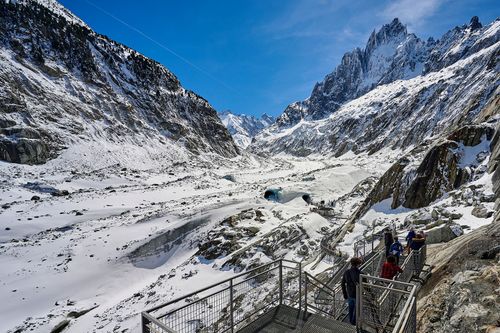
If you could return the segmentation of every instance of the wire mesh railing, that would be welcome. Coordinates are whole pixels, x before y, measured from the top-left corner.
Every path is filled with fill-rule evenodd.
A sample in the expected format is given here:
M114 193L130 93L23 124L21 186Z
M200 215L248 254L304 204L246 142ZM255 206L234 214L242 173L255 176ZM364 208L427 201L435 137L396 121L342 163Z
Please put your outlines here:
M383 242L384 236L384 231L379 231L381 232L373 233L365 237L354 242L353 246L353 250L354 256L359 257L362 259L367 260L370 255L376 252L376 250L380 243Z
M332 285L302 271L301 264L286 260L277 260L202 289L154 308L142 313L142 332L168 333L221 332L235 332L264 316L271 317L273 312L283 304L296 309L303 314L314 313L336 320L342 320L347 314L347 306L343 297L340 280ZM378 278L382 264L385 259L385 250L377 251L361 266L362 276L358 292L358 327L368 332L415 333L416 321L415 285L408 282L422 271L425 261L426 250L425 246L418 251L411 251L402 264L403 272L393 280ZM336 276L341 277L349 266L342 266Z
M233 332L244 326L266 312L282 304L301 308L302 272L300 263L284 260L278 260L259 267L177 299L149 310L142 314L143 332L171 332L180 333L203 332Z
M308 273L304 273L304 313L317 313L323 316L329 317L333 319L339 319L345 312L345 301L343 297L342 291L340 286L336 286L332 289L326 284L320 281Z
M415 304L416 285L408 283L365 275L361 275L358 291L357 313L357 325L359 331L386 333L409 333L415 331L409 331L401 330L401 327L412 327L411 323L408 325L408 321L416 321L416 317L411 319L412 308ZM401 326L402 321L399 319L406 316L405 326Z
M397 275L396 280L404 282L410 282L414 278L418 277L422 271L425 264L426 258L426 246L424 246L419 250L413 250L406 256L404 261L401 267L403 272Z

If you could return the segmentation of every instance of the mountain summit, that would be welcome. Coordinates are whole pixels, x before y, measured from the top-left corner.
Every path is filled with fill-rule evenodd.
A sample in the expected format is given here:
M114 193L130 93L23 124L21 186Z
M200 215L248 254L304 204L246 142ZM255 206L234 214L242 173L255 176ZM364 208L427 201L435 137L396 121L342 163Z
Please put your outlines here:
M373 153L384 147L401 148L420 142L425 138L446 131L451 131L460 124L472 123L488 117L496 117L498 112L498 58L500 35L500 20L496 20L484 28L478 18L473 16L469 24L453 28L436 41L431 38L425 42L409 32L397 18L371 34L364 50L358 48L344 55L341 62L332 73L328 74L322 82L316 84L308 100L291 103L273 125L257 136L252 148L254 152L289 153L302 156L316 153L341 155L348 151Z
M494 33L489 36L481 36L482 26L477 17L473 17L469 25L454 28L437 41L431 39L423 41L412 33L408 33L406 27L396 18L391 22L382 26L380 30L372 32L364 49L357 48L345 54L337 67L320 82L315 85L309 98L305 101L290 104L278 119L276 124L281 128L289 127L298 123L301 119L310 120L316 120L325 118L337 110L344 104L365 94L378 86L400 80L406 80L444 68L467 56L498 41L498 35ZM481 39L480 43L475 42Z

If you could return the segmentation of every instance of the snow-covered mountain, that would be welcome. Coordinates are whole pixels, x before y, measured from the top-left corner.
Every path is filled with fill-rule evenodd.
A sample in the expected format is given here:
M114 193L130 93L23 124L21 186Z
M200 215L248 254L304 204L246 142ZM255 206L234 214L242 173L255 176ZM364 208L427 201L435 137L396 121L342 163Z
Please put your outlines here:
M235 114L228 110L227 110L220 113L219 114L223 124L227 127L235 142L238 146L244 149L249 146L252 140L259 132L273 124L277 120L273 117L264 113L260 118L243 114L239 115Z
M426 231L428 244L450 240L443 230L453 228L478 238L473 244L456 237L456 243L442 245L450 258L433 260L447 271L432 271L436 283L425 284L418 295L438 287L435 300L417 308L427 332L472 332L478 327L496 327L498 307L485 299L486 291L493 295L498 282L490 277L500 274L495 260L480 260L480 267L491 266L488 275L472 273L478 293L470 293L462 272L457 272L455 252L467 258L468 273L480 254L499 248L500 195L499 46L499 20L484 29L475 18L469 26L454 29L439 41L422 42L406 33L397 21L370 37L370 61L355 69L372 68L362 73L338 107L325 96L334 112L326 117L309 114L321 96L292 104L286 110L292 125L273 125L257 134L256 152L291 152L297 155L321 152L312 157L277 156L265 157L247 152L234 157L238 150L213 108L199 96L182 88L173 74L159 64L95 32L54 0L0 0L0 153L4 160L38 164L59 153L58 157L39 165L0 162L0 332L135 332L141 330L140 312L279 258L299 262L307 272L326 284L349 257L355 254L353 244L392 225L403 239L409 225ZM217 330L229 307L202 302L201 316L191 311L183 318L193 330ZM256 296L254 291L235 298L234 311L241 317L278 289L266 287L266 291ZM231 129L252 137L259 126L274 121L267 117L264 122L226 115ZM340 73L317 89L326 93L342 77ZM483 307L478 315L468 316L462 309L479 305ZM265 200L268 190L277 190L276 201ZM349 150L374 153L337 156ZM450 281L461 290L442 288ZM396 45L407 45L415 53L403 51ZM429 258L442 247L429 247Z
M123 45L93 31L79 19L54 0L0 1L0 160L22 163L42 163L59 154L61 150L75 144L88 142L116 145L155 146L159 150L197 153L210 152L229 157L237 155L238 150L228 132L217 116L216 112L207 101L193 92L183 88L174 74L160 64Z
M358 152L365 151L372 153L384 147L403 148L419 143L428 137L451 131L461 125L482 121L490 117L497 117L499 112L498 63L500 32L500 19L495 21L484 28L475 16L468 25L454 28L437 41L430 39L425 43L412 34L408 34L405 28L397 19L371 35L364 51L357 49L345 55L340 65L320 83L316 85L310 97L305 101L291 104L273 125L259 134L251 148L254 152L287 153L302 156L314 153L332 153L340 155L348 151Z

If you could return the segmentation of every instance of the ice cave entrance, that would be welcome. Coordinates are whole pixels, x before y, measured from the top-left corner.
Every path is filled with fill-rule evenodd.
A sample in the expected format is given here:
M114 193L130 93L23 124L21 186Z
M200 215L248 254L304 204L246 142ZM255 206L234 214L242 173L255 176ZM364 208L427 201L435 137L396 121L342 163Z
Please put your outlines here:
M280 196L281 191L282 193L282 189L280 188L276 189L267 189L264 194L264 198L270 201L272 201L279 202Z
M281 188L268 188L264 193L264 198L271 201L282 203L286 203L296 198L300 197L308 204L312 203L312 199L309 193L294 191L286 191Z

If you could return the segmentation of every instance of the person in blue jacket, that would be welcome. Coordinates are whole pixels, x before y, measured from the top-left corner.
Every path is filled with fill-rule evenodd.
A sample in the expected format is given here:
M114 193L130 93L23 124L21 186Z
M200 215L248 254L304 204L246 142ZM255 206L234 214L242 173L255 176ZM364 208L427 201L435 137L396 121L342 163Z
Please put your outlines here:
M398 237L394 237L394 242L391 246L389 251L391 255L393 255L396 259L396 265L399 265L399 261L400 257L404 250L402 244L399 242Z

